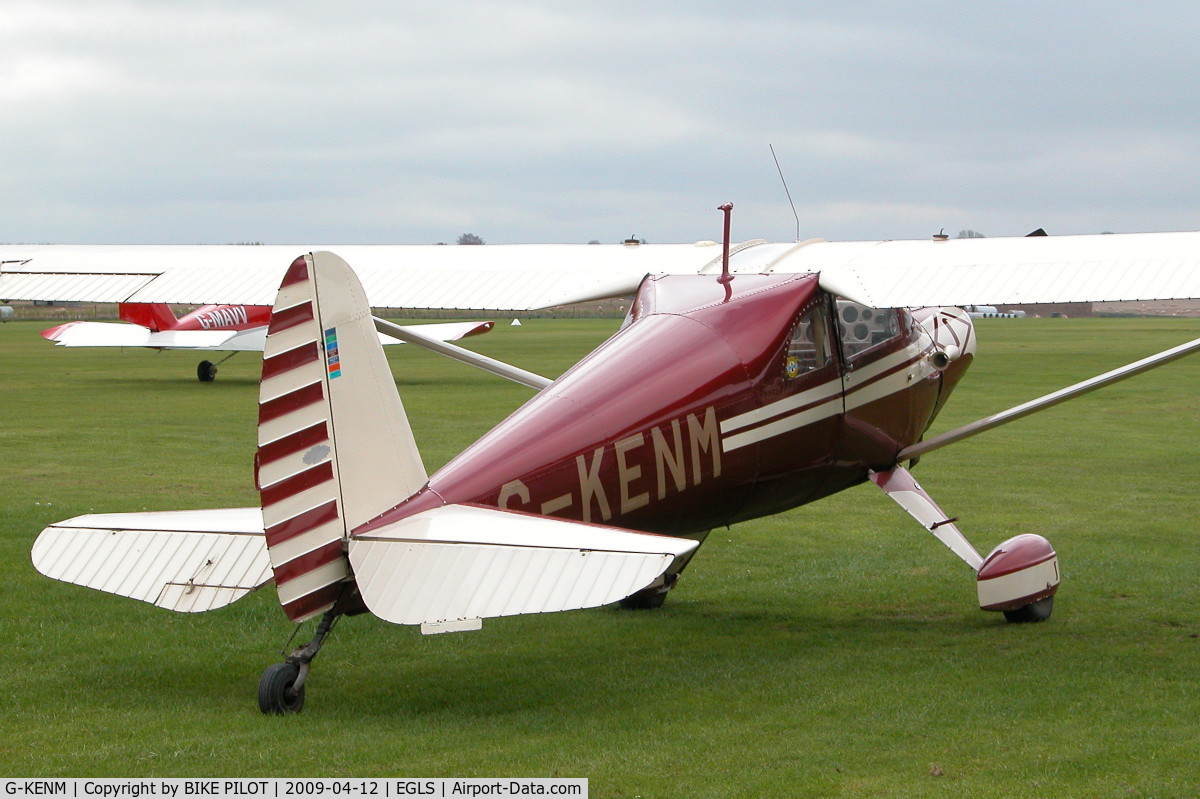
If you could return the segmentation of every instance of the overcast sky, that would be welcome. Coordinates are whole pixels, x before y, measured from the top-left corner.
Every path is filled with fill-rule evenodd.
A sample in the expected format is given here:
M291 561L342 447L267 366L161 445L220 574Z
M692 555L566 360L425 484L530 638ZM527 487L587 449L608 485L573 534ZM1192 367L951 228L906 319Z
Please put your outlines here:
M800 238L857 239L914 238L971 228L991 236L1024 234L1041 225L1052 234L1200 229L1200 3L1190 2L692 2L368 2L4 0L0 15L0 241L71 243L435 243L472 231L490 243L616 241L633 234L658 244L720 238L720 203L734 202L733 239L793 240L797 228L769 149L774 144L800 217Z

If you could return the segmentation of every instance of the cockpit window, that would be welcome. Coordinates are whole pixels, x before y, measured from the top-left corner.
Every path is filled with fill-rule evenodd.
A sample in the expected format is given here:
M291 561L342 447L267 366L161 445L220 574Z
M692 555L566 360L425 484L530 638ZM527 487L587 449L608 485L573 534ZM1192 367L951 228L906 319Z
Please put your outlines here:
M852 360L863 353L898 336L901 332L901 311L897 309L878 309L865 306L849 300L838 299L836 303L839 331L843 354L847 361Z
M829 338L829 328L824 303L817 303L802 315L798 321L789 344L785 364L784 375L786 380L792 380L806 373L828 365L832 360L832 347Z

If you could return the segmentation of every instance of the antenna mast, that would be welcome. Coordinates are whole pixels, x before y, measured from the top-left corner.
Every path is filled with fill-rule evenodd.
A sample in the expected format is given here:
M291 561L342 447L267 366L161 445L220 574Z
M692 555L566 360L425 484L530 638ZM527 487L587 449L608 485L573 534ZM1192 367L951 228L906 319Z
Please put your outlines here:
M729 269L730 241L730 228L731 214L733 207L732 203L726 203L716 209L723 212L724 216L724 228L722 262L722 275L717 281L722 284L728 284L732 279Z
M796 232L795 241L800 242L800 223L797 212L781 168L778 159L774 150L773 145L769 144L772 155L788 199L796 221Z

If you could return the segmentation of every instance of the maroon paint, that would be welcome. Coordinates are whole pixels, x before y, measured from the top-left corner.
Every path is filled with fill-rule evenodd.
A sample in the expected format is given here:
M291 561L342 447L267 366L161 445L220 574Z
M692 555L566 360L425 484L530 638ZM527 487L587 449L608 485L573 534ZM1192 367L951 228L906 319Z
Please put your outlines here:
M818 422L713 456L712 425L837 379L846 366L837 352L832 364L789 381L783 376L787 347L800 314L819 302L832 306L832 298L819 291L815 274L800 275L739 275L723 286L712 276L674 276L647 278L635 299L627 323L618 333L431 477L425 489L355 532L364 532L437 505L473 503L609 524L650 532L689 534L795 507L865 480L870 469L893 467L898 450L919 440L950 388L936 375L844 415L839 396L836 411ZM919 329L906 317L900 338L859 356L852 364L857 369L919 340ZM955 365L955 383L967 364Z
M308 342L295 348L263 359L262 379L266 380L284 374L308 363L315 362L318 358L317 342Z
M330 439L326 422L322 420L314 425L260 446L258 453L258 462L260 466L270 463L322 443Z
M317 382L259 404L259 425L292 412L324 400L323 383Z
M1000 577L1027 569L1050 560L1056 556L1054 549L1045 537L1034 534L1022 534L1007 541L990 554L978 570L978 580L982 581Z

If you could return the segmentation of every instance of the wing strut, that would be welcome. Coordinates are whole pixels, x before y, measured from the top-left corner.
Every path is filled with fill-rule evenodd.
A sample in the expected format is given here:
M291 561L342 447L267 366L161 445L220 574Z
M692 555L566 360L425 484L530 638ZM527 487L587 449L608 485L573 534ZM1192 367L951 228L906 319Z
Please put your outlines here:
M554 382L550 379L443 341L430 337L418 332L412 327L400 326L374 316L376 331L424 348L534 389L540 391Z
M902 462L983 432L1084 394L1149 370L1200 350L1200 338L1189 342L1027 402L926 440L901 450L897 457L897 462Z

